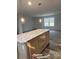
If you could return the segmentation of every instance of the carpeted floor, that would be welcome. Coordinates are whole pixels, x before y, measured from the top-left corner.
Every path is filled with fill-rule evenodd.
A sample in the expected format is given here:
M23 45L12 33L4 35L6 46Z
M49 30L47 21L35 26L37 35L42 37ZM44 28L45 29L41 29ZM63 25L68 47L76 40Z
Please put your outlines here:
M50 31L50 51L49 52L51 56L51 59L61 59L61 32L59 31Z
M50 50L49 54L50 52L50 59L61 59L61 51Z
M51 56L51 59L61 59L61 44L59 43L53 43L51 40L50 42L50 51L49 52Z

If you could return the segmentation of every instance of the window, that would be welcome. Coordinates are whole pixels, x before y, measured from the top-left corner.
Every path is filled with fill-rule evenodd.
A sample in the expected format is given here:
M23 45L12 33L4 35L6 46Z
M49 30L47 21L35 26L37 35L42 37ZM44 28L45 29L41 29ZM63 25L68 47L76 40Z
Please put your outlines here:
M45 27L54 26L54 17L47 17L49 18L44 18L44 25Z

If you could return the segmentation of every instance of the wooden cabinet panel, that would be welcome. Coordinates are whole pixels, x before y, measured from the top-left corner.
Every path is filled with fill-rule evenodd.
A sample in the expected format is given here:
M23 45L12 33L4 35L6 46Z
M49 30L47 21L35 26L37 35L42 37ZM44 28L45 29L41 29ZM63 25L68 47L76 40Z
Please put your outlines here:
M29 41L30 45L34 48L30 48L31 54L36 53L38 53L38 42L37 38L32 39L34 40Z
M32 59L32 54L35 53L37 54L42 52L43 50L47 45L49 41L49 33L48 35L49 31L48 29L36 29L38 30L34 30L29 32L22 33L17 36L18 48L19 55L19 59Z
M49 32L46 32L37 37L32 39L33 40L28 41L29 45L30 57L31 57L33 53L37 53L35 54L41 53L44 48L46 47L49 42Z

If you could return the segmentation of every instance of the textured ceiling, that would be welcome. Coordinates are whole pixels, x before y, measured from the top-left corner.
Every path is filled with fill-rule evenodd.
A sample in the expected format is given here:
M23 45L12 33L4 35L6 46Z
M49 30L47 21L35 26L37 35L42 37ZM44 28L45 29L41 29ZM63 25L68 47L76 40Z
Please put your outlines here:
M25 14L30 16L34 16L45 15L52 15L60 12L61 8L61 0L17 0L17 12L20 13ZM32 3L32 5L30 6L28 6L28 1L31 1ZM41 3L41 5L40 6L37 4Z

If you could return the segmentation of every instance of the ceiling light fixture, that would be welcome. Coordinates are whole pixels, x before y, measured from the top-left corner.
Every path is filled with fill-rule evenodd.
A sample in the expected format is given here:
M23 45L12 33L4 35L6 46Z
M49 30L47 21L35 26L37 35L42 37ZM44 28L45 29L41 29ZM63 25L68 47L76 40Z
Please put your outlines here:
M42 19L39 19L40 24L42 21Z
M28 5L31 6L32 5L31 1L28 1Z
M22 24L23 22L24 24L25 20L23 12L23 6L22 2L24 1L20 0L21 12L21 17L20 20Z
M41 4L43 3L38 3L39 6L43 5Z
M21 21L23 24L25 21L25 20L22 16Z

